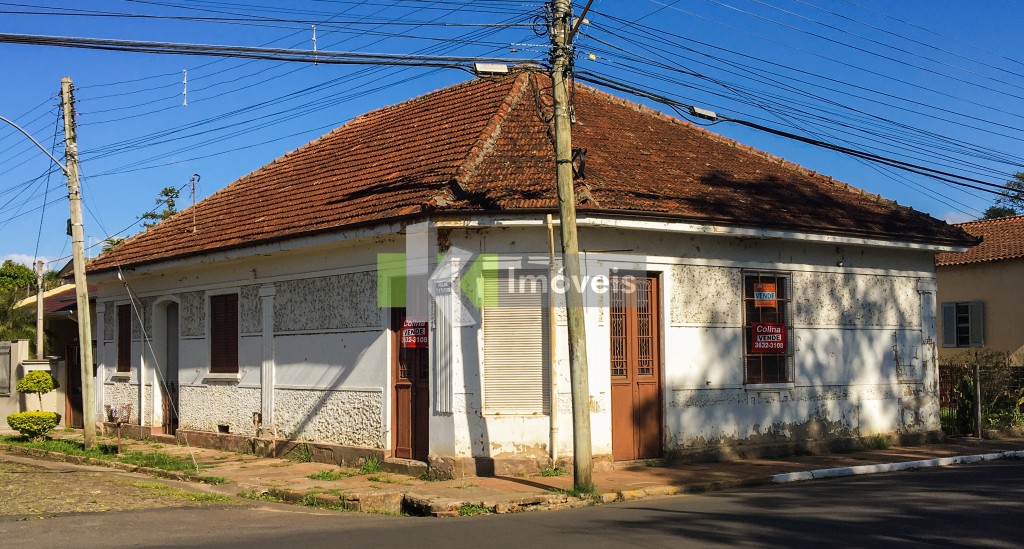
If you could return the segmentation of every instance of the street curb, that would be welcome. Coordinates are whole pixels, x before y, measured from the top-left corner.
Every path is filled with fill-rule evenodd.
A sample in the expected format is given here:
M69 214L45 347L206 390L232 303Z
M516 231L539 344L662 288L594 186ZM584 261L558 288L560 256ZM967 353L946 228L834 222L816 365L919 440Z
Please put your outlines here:
M797 472L777 474L770 477L771 483L777 484L829 478L881 473L955 465L1007 459L1024 459L1024 451L1004 451L995 453L957 456L892 463L831 468Z

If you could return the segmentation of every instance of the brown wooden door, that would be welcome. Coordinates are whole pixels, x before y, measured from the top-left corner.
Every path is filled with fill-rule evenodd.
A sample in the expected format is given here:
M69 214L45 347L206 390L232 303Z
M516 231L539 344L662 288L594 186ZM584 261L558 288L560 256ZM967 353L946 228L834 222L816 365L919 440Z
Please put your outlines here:
M179 424L178 410L179 390L179 350L178 303L168 303L165 308L165 354L163 362L164 372L161 381L161 396L163 417L162 428L163 434L175 435Z
M662 452L661 442L662 430L660 330L658 279L653 276L616 276L611 279L610 290L611 373L612 449L614 460L628 460L660 457Z
M84 428L83 414L82 381L80 362L80 347L76 344L66 345L65 356L65 362L67 371L66 380L67 386L65 390L66 398L66 413L65 424L69 427L79 429Z
M405 314L405 309L392 309L392 316L393 380L393 445L395 457L427 461L429 449L429 350L425 348L408 348L401 343L400 333Z

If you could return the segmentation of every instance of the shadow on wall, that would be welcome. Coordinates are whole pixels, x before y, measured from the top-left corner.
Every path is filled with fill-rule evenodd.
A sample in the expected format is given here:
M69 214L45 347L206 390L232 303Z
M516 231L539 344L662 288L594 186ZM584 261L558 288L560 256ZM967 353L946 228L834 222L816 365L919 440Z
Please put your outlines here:
M938 411L934 391L925 386L926 370L933 367L924 337L922 299L917 288L918 278L836 272L793 272L792 277L794 329L790 339L795 355L795 387L791 390L691 386L669 390L666 423L677 430L669 433L669 451L690 452L732 446L817 442L896 433L920 433L938 428ZM735 372L734 379L742 379L742 331L734 328L714 328L701 331L705 344L691 356L665 357L678 370L688 362L707 365L708 371L694 379L723 379L716 372ZM673 318L677 322L701 323L703 319ZM716 289L695 287L692 291L715 293ZM728 311L717 311L722 319L730 318ZM707 363L706 355L717 357Z

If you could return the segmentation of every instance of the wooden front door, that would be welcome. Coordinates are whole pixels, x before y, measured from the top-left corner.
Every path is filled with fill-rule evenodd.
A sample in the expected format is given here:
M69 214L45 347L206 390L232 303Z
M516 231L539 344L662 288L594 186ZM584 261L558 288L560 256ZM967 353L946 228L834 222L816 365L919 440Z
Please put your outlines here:
M410 347L402 343L401 333L402 325L405 318L405 308L392 309L392 335L393 363L392 367L393 389L393 439L394 457L423 461L427 461L429 449L429 350L425 347Z
M82 378L80 364L80 348L76 343L66 346L65 355L65 362L67 371L66 380L67 386L65 390L66 398L66 408L65 423L67 427L79 429L84 428L83 411Z
M163 434L175 435L179 423L178 412L179 382L179 350L178 303L168 303L165 309L165 355L163 363L164 373L162 377L161 390L162 414L163 419L161 427Z
M610 285L611 379L612 451L614 460L629 460L661 457L662 418L659 300L658 279L653 276L627 276L612 277Z

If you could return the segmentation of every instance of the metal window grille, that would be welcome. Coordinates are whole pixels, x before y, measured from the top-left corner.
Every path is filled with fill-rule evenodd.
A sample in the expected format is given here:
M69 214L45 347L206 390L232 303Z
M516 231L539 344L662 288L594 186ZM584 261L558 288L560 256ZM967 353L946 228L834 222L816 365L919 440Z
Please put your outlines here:
M794 361L792 346L791 278L788 274L769 272L745 272L743 276L744 358L744 384L780 383L794 383ZM752 352L752 344L754 323L769 323L785 326L785 344L782 352L769 354ZM773 300L761 300L755 294L755 287L759 284L774 284L775 295ZM774 306L768 306L763 301L774 301Z

